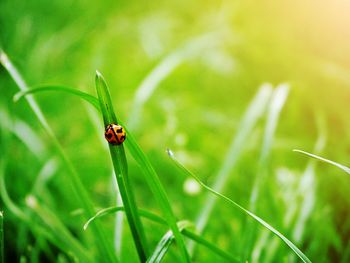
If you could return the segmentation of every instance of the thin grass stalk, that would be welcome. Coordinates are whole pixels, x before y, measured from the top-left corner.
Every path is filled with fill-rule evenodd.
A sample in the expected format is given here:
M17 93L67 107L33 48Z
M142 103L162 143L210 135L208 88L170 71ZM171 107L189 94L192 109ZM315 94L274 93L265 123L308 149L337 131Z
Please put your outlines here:
M66 165L71 176L67 177L76 196L86 212L86 216L90 216L93 215L94 211L91 200L81 181L77 172L72 164L66 155L62 147L54 133L43 114L39 106L32 96L26 96L27 101L30 107L33 111L38 119L40 123L49 136L52 142L56 148L58 153ZM93 228L94 235L98 241L96 243L98 247L99 253L99 257L109 261L110 262L116 262L118 261L114 252L111 250L104 233L100 225L96 224ZM28 86L16 68L12 63L6 54L0 49L0 62L4 67L15 82L21 91L25 91L29 89Z
M249 201L249 210L256 213L256 206L260 193L260 189L267 175L268 171L268 163L271 151L271 149L280 114L285 103L288 95L289 90L289 86L285 84L280 84L274 91L272 95L267 114L267 119L264 131L263 140L260 154L258 164L257 175L256 175ZM258 246L252 255L252 253L255 241L254 240L255 235L258 227L249 221L247 224L243 242L242 241L243 249L243 260L245 260L254 255L260 255L259 248L263 248Z
M46 207L39 203L37 199L34 196L30 195L26 197L26 201L27 205L31 208L52 233L55 233L56 238L67 245L68 252L73 252L79 256L79 258L85 262L93 262L95 261L91 258L91 254L87 252L87 250L77 239L77 238L72 235L66 227L55 214Z
M136 248L141 262L146 262L148 255L148 247L145 234L144 229L139 216L133 190L128 174L127 160L126 157L123 144L117 145L108 144L112 161L120 194L124 205L127 218ZM118 121L114 111L113 106L107 85L102 75L98 72L96 72L96 88L100 104L104 125L107 126L110 124L118 124Z
M168 251L170 246L174 239L174 236L171 230L168 230L163 236L157 245L150 257L147 261L147 263L160 263ZM186 228L191 227L194 225L192 223L186 220L177 223L178 227L181 232Z
M275 132L278 122L281 111L286 101L289 91L289 86L286 84L280 84L273 93L271 100L270 106L269 106L267 122L265 128L262 146L258 164L258 169L259 173L256 177L255 181L251 195L250 202L250 210L254 212L256 208L256 202L258 198L259 194L260 186L266 176L268 160L270 155L272 145Z
M5 262L4 259L4 232L3 221L4 217L3 215L3 211L0 211L0 258L1 262Z
M169 148L167 150L169 157L173 160L175 164L183 173L188 175L194 179L205 189L233 206L237 208L246 214L251 217L260 224L273 233L282 240L285 244L289 246L290 249L294 251L294 252L303 262L308 263L312 263L305 254L292 242L276 229L269 224L261 218L256 215L243 207L231 199L224 195L216 191L202 182L198 177L182 165L175 157L173 153Z
M4 203L11 213L15 215L19 220L26 224L28 228L32 232L34 236L39 236L44 238L50 242L63 251L67 251L74 247L66 243L65 240L60 239L57 235L52 234L52 232L48 231L44 226L39 224L26 214L18 207L12 201L7 192L5 182L5 174L4 169L5 165L5 161L0 162L0 191L1 197ZM81 254L81 256L78 252L74 254L84 262L89 262L90 258L85 256L85 254Z
M168 225L172 230L174 234L176 241L178 245L184 261L190 262L190 258L188 253L182 236L176 224L177 220L173 212L168 198L164 188L161 183L157 174L154 169L152 165L133 137L131 133L124 124L120 120L120 124L123 126L127 133L128 138L124 143L137 163L140 167L145 176L145 179L148 185L157 201L168 224ZM78 96L81 98L92 104L94 106L99 104L99 100L93 96L85 93L85 96ZM69 89L62 89L63 92L67 92L74 95L79 95ZM29 90L26 94L22 94L27 96L30 92ZM97 107L97 109L101 111L100 106Z
M124 218L124 214L122 213L116 213L114 223L114 246L117 254L120 259L122 252L122 248L123 234L124 224L123 220ZM116 206L122 206L123 204L119 189L115 179L114 171L113 173L113 183L114 187L113 187L116 193Z
M192 38L163 58L142 81L137 88L135 95L131 114L128 121L130 129L136 129L140 119L144 105L149 99L163 80L167 77L180 65L186 61L196 56L201 55L203 51L220 43L220 39L222 38L222 34L218 32L209 32Z
M182 256L182 260L186 262L190 262L191 261L183 238L177 225L177 221L164 188L161 183L156 172L148 159L129 132L128 133L129 135L127 140L125 142L130 152L134 158L141 168L145 176L146 181L153 194L157 201L167 222L175 237L178 246Z
M181 227L178 222L179 229L180 229L182 234L197 243L202 245L206 247L218 255L222 257L231 261L239 261L238 258L224 251L218 247L214 244L208 241L202 237L198 234L189 230L188 227L193 227L193 223L189 224L182 228ZM84 230L86 230L89 225L95 220L110 214L122 211L125 211L124 207L120 206L110 207L102 209L98 212L84 224ZM153 213L146 210L139 209L139 214L143 217L148 219L152 221L166 226L167 222L161 217ZM174 241L174 236L172 233L170 237Z
M230 174L235 166L243 149L249 135L252 131L256 123L264 112L267 104L272 92L272 86L268 84L264 84L259 90L249 105L240 124L236 135L234 136L230 145L224 161L216 177L213 187L214 190L221 192L226 184ZM196 223L196 227L199 233L203 231L208 221L217 200L212 194L208 193L205 200L204 204L197 217ZM191 242L190 245L190 251L193 255L195 243Z

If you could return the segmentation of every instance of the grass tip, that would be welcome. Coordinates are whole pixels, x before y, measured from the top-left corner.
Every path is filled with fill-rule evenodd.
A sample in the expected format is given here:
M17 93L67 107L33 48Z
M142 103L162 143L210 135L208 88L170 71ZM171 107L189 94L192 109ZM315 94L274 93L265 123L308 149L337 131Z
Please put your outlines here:
M8 58L6 54L3 50L0 50L0 63L2 64L6 64L8 60Z
M25 199L25 202L27 206L33 209L37 207L38 205L37 199L32 195L28 195Z
M98 78L102 78L102 75L99 70L96 69L95 73L96 71L96 77Z
M13 102L16 103L17 103L22 96L22 93L21 92L17 92L13 97Z
M173 158L174 156L174 154L171 149L167 148L166 150L166 154L167 153L169 157Z

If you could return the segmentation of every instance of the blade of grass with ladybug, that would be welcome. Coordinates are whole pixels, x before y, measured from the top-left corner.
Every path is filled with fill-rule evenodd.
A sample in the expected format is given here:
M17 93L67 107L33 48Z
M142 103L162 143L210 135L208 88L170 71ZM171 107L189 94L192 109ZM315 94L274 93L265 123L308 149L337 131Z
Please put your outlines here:
M125 155L124 148L122 144L114 146L110 144L109 147L121 195L128 220L141 261L145 260L148 254L148 249L144 232L138 212L132 188L128 178L127 163ZM182 255L182 259L186 262L190 261L189 255L175 217L165 191L154 169L148 160L134 140L132 136L127 131L127 139L125 143L133 156L144 172L148 183L161 208L163 213L170 228L174 235ZM119 124L114 112L108 87L102 75L97 71L96 78L96 87L101 110L103 117L105 126L112 124Z

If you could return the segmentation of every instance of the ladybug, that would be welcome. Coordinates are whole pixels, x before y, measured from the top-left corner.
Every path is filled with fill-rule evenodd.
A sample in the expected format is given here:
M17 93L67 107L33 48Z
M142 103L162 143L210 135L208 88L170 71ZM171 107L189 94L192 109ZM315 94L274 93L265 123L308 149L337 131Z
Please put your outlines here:
M126 137L126 133L123 127L117 124L110 124L106 126L105 133L105 137L108 142L113 145L119 145L123 143L125 141Z

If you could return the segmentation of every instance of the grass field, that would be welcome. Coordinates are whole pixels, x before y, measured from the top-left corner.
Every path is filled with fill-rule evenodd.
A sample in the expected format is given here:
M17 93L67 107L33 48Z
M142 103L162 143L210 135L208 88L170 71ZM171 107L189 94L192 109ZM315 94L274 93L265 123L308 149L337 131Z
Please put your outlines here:
M86 1L0 0L0 262L350 262L350 173L348 157L350 152L350 36L350 4L345 1L190 1ZM112 123L123 125L126 132L126 141L119 145L109 144L104 137L105 127Z

